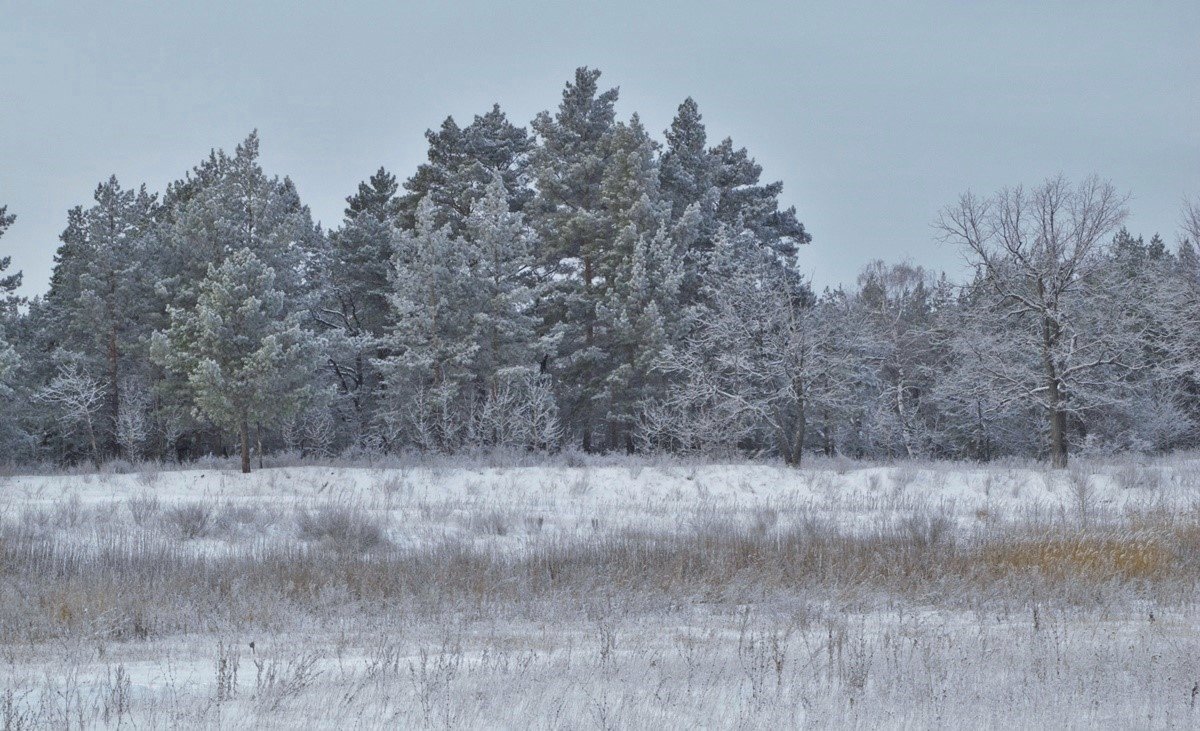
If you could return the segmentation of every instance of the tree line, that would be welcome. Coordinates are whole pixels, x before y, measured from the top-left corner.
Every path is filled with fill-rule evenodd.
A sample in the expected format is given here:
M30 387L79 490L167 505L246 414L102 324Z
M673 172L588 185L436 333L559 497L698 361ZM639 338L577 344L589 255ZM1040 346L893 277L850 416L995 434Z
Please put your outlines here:
M581 68L565 86L557 110L539 113L529 129L513 124L498 105L461 127L452 117L427 133L428 159L406 181L381 168L349 196L341 225L327 232L315 223L290 180L264 173L254 132L231 153L216 150L161 194L104 180L90 204L69 210L47 294L26 301L15 294L22 279L0 260L0 461L188 459L211 453L239 453L246 472L254 454L286 449L312 455L482 449L691 452L774 456L796 465L809 453L989 459L1004 455L1037 455L1065 467L1070 451L1161 451L1195 446L1200 438L1200 202L1187 206L1176 246L1124 230L1128 199L1107 181L1054 179L981 197L967 194L938 214L936 228L975 268L970 282L954 283L911 263L870 262L853 285L816 292L796 268L796 254L812 237L749 153L728 139L710 143L696 102L686 99L659 143L636 116L617 119L617 89L602 89L597 70ZM0 207L0 236L15 219Z

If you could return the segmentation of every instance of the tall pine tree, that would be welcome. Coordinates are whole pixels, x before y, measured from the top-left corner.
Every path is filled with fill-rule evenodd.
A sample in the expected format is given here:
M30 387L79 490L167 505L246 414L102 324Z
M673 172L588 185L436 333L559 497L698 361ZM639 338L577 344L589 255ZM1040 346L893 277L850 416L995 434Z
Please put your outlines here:
M388 300L389 285L388 274L392 242L400 215L399 187L394 176L381 167L368 181L361 183L356 194L348 198L342 227L331 235L320 300L314 311L314 318L319 326L328 333L326 361L342 406L339 410L342 423L349 425L351 443L366 447L371 435L371 424L376 414L380 379L373 361L381 355L380 341L390 320Z
M184 378L196 414L238 434L242 472L250 472L250 429L255 426L276 424L299 408L309 393L316 364L311 336L302 329L300 313L288 310L286 293L277 288L275 272L246 247L229 255L220 266L210 265L206 278L198 284L195 307L170 309L171 327L155 336L153 354L161 365Z

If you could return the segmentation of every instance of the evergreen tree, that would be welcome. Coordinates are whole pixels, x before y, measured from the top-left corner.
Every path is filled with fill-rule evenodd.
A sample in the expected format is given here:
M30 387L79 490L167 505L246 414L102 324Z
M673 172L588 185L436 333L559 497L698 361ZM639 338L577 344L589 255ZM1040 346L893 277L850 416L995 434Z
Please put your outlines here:
M16 290L20 288L22 281L22 273L18 271L7 275L3 274L11 265L11 256L2 256L0 260L0 325L7 318L13 317L24 300L15 294ZM7 206L0 206L0 239L16 219L15 215L7 213Z
M363 446L368 440L371 423L375 416L380 378L372 362L381 355L380 342L389 321L388 276L392 240L400 213L397 182L394 176L381 168L369 181L360 184L356 194L348 198L342 227L330 236L329 260L324 268L321 299L314 313L315 322L328 333L327 365L342 403L341 420L351 426L351 442Z
M395 324L384 342L390 355L380 361L390 401L388 419L398 436L405 436L422 448L454 449L460 439L462 427L461 398L472 379L472 365L479 346L473 338L472 303L475 283L471 274L471 252L465 240L453 234L449 224L437 225L437 205L428 198L419 207L416 230L401 232L395 240L390 300Z
M502 402L521 411L534 394L529 389L540 385L531 379L537 368L538 347L532 310L535 295L531 251L532 235L520 213L510 211L502 177L498 172L463 222L462 235L455 235L450 224L437 225L436 204L431 197L422 202L416 232L402 232L396 240L391 295L395 325L385 341L389 356L381 362L387 378L393 425L419 446L450 449L469 443L494 445L528 440L529 432L512 424L514 416L497 407Z
M479 384L489 393L495 394L504 379L521 372L536 369L538 358L536 319L533 314L535 284L532 276L533 262L533 235L520 212L510 212L502 176L496 174L482 197L474 204L464 226L469 249L474 304L464 303L473 313L472 340L478 345L474 365Z
M472 365L476 390L469 429L471 442L489 446L516 446L545 449L558 441L557 412L544 409L550 397L550 380L539 373L539 359L548 350L538 337L534 305L543 288L533 276L533 234L520 212L510 211L502 177L497 172L482 198L477 200L465 222L465 235L469 246L475 303L466 305L474 312L472 338L477 346Z
M231 155L221 150L213 152L185 178L168 187L160 217L162 221L157 233L159 254L154 258L156 329L169 327L169 309L190 310L199 296L198 284L206 279L210 267L220 267L230 255L247 248L274 273L276 288L284 293L287 313L302 316L306 324L319 302L321 275L328 265L327 241L289 179L266 175L259 163L259 138L252 132ZM162 440L180 451L221 449L220 433L195 415L204 413L193 408L191 390L178 374L166 370L158 375L155 416L161 424Z
M548 365L559 380L570 426L576 431L585 450L627 444L624 433L630 421L629 403L637 397L620 389L629 381L628 373L609 379L609 374L622 365L629 366L629 354L622 351L620 331L630 327L618 321L624 308L616 288L629 276L638 241L655 236L669 217L669 206L659 195L656 147L635 115L628 123L615 123L616 89L599 92L599 71L579 68L572 83L567 84L557 113L542 112L533 123L540 142L531 162L539 194L532 205L541 245L540 262L546 277L555 284L543 302L543 327L557 346L557 357ZM603 438L595 436L598 427L604 427Z
M16 404L17 399L16 380L20 359L16 350L7 340L6 321L15 320L20 300L14 293L21 283L21 272L0 277L0 453L8 455L12 458L18 456L18 443L23 435L18 429ZM0 206L0 239L15 220L15 215L8 214L6 206ZM11 265L11 257L0 257L0 276Z
M428 159L404 185L407 194L400 199L401 225L410 230L416 227L418 210L422 201L428 198L433 202L436 226L449 224L453 234L462 234L462 226L475 201L480 198L496 173L501 174L510 209L515 212L523 209L533 195L526 183L526 172L534 142L526 130L511 123L497 104L486 114L476 116L470 125L461 129L452 117L447 117L438 131L428 130L425 135L429 143Z
M199 284L194 308L170 308L170 328L155 335L153 355L161 365L185 378L192 405L197 415L239 435L242 472L250 472L250 427L275 424L296 411L310 392L315 360L310 336L301 327L299 313L288 311L285 292L277 288L275 272L247 248L231 253L221 265L210 265L206 278Z
M163 263L159 288L169 306L189 306L198 295L194 284L203 280L210 265L220 266L227 256L244 248L251 250L262 263L275 271L277 286L288 295L289 302L295 310L308 310L317 287L317 270L324 264L326 241L289 178L268 177L259 163L259 137L254 131L237 147L233 156L219 150L194 170L194 175L173 185L165 199L164 229L161 233L163 252L157 259Z
M639 234L635 226L629 225L621 238L632 239L633 254L608 296L603 313L612 330L613 366L605 376L603 393L608 405L608 417L611 423L609 442L614 447L622 444L627 451L633 451L638 436L635 429L643 411L651 404L665 396L670 377L661 367L663 358L670 348L680 345L683 316L680 301L683 272L682 262L667 226L663 225L656 232Z
M707 134L697 103L689 96L679 107L676 115L665 134L667 145L661 159L661 180L664 193L671 203L674 217L679 218L688 207L705 200L716 184L716 164L707 147ZM715 221L715 206L712 214Z
M146 264L154 255L153 236L158 201L142 186L136 190L122 188L114 175L95 189L93 206L87 209L80 207L70 212L46 301L52 320L51 331L43 334L48 350L65 349L79 356L78 367L87 371L107 388L104 411L96 427L100 446L105 455L119 452L116 430L123 401L121 385L134 385L144 362L144 346L154 319L151 270Z
M754 233L757 240L777 254L783 271L789 271L798 246L811 242L811 237L797 218L794 208L780 210L778 197L782 191L782 182L760 185L761 169L744 148L735 149L729 137L713 148L707 147L707 133L697 103L690 96L681 104L671 125L666 131L667 146L662 156L660 177L663 197L670 202L673 221L686 221L689 245L684 252L686 267L683 294L685 303L695 303L705 285L705 266L719 229L725 225L736 231L745 229Z

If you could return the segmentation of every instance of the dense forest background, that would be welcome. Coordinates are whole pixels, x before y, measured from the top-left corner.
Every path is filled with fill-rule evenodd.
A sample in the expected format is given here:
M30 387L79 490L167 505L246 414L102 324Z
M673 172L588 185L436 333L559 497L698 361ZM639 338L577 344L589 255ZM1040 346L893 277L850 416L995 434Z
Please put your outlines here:
M980 459L1028 454L1065 467L1070 452L1166 451L1200 445L1200 201L1186 205L1173 243L1123 229L1128 197L1107 181L1052 179L983 196L966 194L935 215L935 227L975 268L970 282L954 282L910 262L868 262L854 286L815 292L795 267L796 250L813 240L794 209L780 207L781 182L764 182L754 158L731 140L709 141L696 103L685 99L660 143L633 117L616 118L617 90L602 88L599 71L580 68L554 111L540 113L527 128L513 124L497 105L463 126L451 118L428 134L428 160L404 181L381 168L348 197L344 219L334 231L317 227L290 180L264 173L253 133L231 152L215 151L162 193L103 180L90 204L69 210L48 293L27 301L15 295L21 278L0 261L0 461L177 460L240 452L246 470L252 454L292 449L306 455L485 450L669 451L773 456L797 465L809 453ZM15 218L0 207L0 235Z

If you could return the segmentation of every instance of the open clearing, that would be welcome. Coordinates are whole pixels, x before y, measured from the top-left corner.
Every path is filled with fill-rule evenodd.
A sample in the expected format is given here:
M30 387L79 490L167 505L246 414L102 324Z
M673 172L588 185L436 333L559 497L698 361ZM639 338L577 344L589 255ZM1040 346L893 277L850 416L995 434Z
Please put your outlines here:
M14 475L0 478L0 727L274 728L333 727L689 728L696 727L1189 727L1200 723L1200 611L1200 460L1098 462L1055 473L1030 465L866 464L830 460L799 470L770 465L601 460L575 465L481 467L464 462L395 464L374 468L327 466L278 467L243 476L217 465L178 471L154 469L126 474Z

